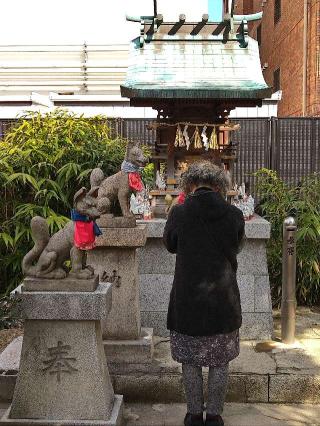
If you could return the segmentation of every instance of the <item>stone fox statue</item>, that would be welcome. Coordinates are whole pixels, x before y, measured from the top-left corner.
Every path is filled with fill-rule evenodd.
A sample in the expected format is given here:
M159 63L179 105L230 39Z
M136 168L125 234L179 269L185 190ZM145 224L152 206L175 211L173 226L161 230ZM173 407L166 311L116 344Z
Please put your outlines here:
M24 276L57 279L62 279L67 276L67 272L64 267L64 263L71 258L71 263L72 267L70 275L79 279L86 279L91 278L94 274L93 269L84 265L85 255L85 251L78 248L74 245L74 225L73 221L68 222L65 227L57 232L50 238L48 225L44 218L37 216L31 220L31 231L35 244L33 248L27 253L23 260L22 265ZM96 207L97 201L95 197L98 189L87 192L86 188L82 188L74 195L74 210L81 215L87 216L89 219L94 220L100 216L99 212Z
M124 217L128 217L132 216L129 206L130 193L132 189L129 182L129 175L138 173L140 168L144 167L146 165L147 161L139 144L134 142L128 142L125 158L121 168L121 171L109 177L105 178L102 169L97 168L92 171L90 178L91 188L99 187L98 192L98 209L101 214L111 213L111 207L114 201L118 199L121 209L122 214Z

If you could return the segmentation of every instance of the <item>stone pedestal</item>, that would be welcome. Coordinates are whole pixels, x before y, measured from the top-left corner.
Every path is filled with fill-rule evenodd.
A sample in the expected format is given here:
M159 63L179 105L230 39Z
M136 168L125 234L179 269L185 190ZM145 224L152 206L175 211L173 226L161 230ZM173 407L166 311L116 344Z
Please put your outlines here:
M255 214L253 219L245 223L246 240L243 249L238 257L238 279L243 315L243 324L240 331L241 338L245 340L262 340L271 338L273 331L272 310L266 251L266 243L270 236L270 223ZM166 325L167 312L174 274L175 264L175 255L169 254L163 243L162 238L166 220L162 219L156 219L149 221L138 221L148 227L147 244L138 251L140 286L140 294L142 326L154 328L156 336L168 336Z
M94 292L75 292L22 291L20 296L22 313L25 320L24 334L20 366L12 404L5 416L0 421L0 425L58 425L63 426L72 425L76 426L89 425L114 426L122 425L122 397L114 395L103 348L100 321L105 319L111 307L111 284L100 284Z
M97 247L88 253L88 264L92 266L103 281L111 282L113 287L112 296L112 306L107 322L102 321L102 332L108 362L113 369L113 364L151 362L153 351L153 329L141 328L140 301L140 292L137 257L137 249L145 246L147 235L146 226L140 225L133 228L102 228L103 234L96 241Z

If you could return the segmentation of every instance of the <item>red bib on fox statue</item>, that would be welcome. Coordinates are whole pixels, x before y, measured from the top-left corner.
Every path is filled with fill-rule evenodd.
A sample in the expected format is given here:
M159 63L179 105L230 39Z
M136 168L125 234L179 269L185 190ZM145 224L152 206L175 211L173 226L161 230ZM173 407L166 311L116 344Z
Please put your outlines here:
M141 178L141 174L140 173L142 169L139 167L125 160L122 164L121 169L124 172L128 174L128 180L130 189L134 192L140 192L144 189L144 185Z
M71 218L74 223L74 245L81 250L92 250L95 246L95 240L97 236L102 235L102 233L96 222L92 220L88 217L84 215L80 214L74 209L71 212Z
M141 176L139 172L129 172L128 175L129 185L131 190L135 192L140 192L144 189L144 185L142 181Z
M95 238L93 222L88 222L76 221L74 225L74 243L76 247L82 250L90 250L94 248L95 246Z

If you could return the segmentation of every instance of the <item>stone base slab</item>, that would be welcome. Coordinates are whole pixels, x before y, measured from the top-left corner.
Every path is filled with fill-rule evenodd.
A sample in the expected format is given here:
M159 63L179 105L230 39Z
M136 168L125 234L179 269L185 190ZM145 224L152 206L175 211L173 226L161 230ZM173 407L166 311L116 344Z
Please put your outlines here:
M28 277L24 279L23 283L22 291L35 292L39 291L56 292L91 292L95 291L99 283L99 278L97 275L89 279L79 279L69 276L64 279L57 280L57 279L34 278Z
M49 426L53 425L60 426L123 426L123 395L115 395L114 403L112 412L109 420L105 421L97 420L65 420L50 420L16 419L12 419L9 417L11 408L10 407L0 421L0 425L5 425L20 426L25 425L30 426L34 425Z
M21 302L20 308L24 319L35 320L78 320L82 321L89 320L102 320L106 318L111 308L112 301L111 284L107 283L100 283L95 292L61 292L33 291L29 292L25 291L21 292L18 297L20 298ZM16 296L19 292L18 289L15 292Z
M136 218L134 217L115 217L112 215L102 215L98 220L97 218L97 223L100 227L105 228L135 228L136 226Z
M250 275L239 275L237 276L240 293L243 316L243 324L240 334L242 339L247 340L254 340L271 339L273 327L269 279L267 275L258 276ZM140 300L142 325L148 327L153 327L156 335L167 336L168 332L166 328L167 313L172 285L174 278L174 274L162 273L160 274L152 273L140 274ZM152 250L145 251L146 259L152 260ZM149 240L146 247L150 247Z
M255 214L251 220L245 222L245 233L247 239L269 239L271 230L271 224L267 221L261 217ZM161 218L157 218L150 220L138 220L137 223L140 224L146 224L148 228L148 238L162 238L167 219Z
M142 247L145 245L147 237L147 230L145 225L139 225L133 228L102 228L102 235L96 238L96 247L114 247L135 248Z
M123 364L141 364L145 363L149 364L152 362L154 349L153 338L153 328L141 328L141 335L140 339L134 340L104 340L103 342L107 360L110 372L120 369L121 370Z
M267 264L266 247L267 240L270 236L271 224L256 215L253 219L246 222L245 227L246 240L243 249L238 257L238 278L243 316L243 326L241 332L241 338L255 340L270 339L273 331L271 298ZM166 250L162 238L166 222L163 218L147 221L138 221L138 224L144 224L147 228L147 240L146 245L138 250L139 271L141 286L140 292L141 310L141 326L153 327L156 335L167 336L166 322L167 312L175 268L175 257Z

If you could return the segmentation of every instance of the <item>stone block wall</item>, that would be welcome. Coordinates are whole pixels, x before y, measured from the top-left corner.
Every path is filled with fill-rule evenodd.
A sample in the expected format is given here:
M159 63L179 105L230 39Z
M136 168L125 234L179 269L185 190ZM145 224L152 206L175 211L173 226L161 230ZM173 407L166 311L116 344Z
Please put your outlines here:
M241 339L267 339L271 337L273 328L272 317L272 311L269 280L267 267L266 248L266 242L270 235L270 223L257 216L246 224L246 242L238 258L239 267L238 272L238 282L240 291L243 316L243 325L241 329ZM167 252L162 241L162 237L165 224L165 220L159 219L146 222L148 229L147 245L138 251L140 286L140 296L142 325L146 327L153 327L155 335L167 336L166 321L167 311L174 273L175 263L175 256Z

